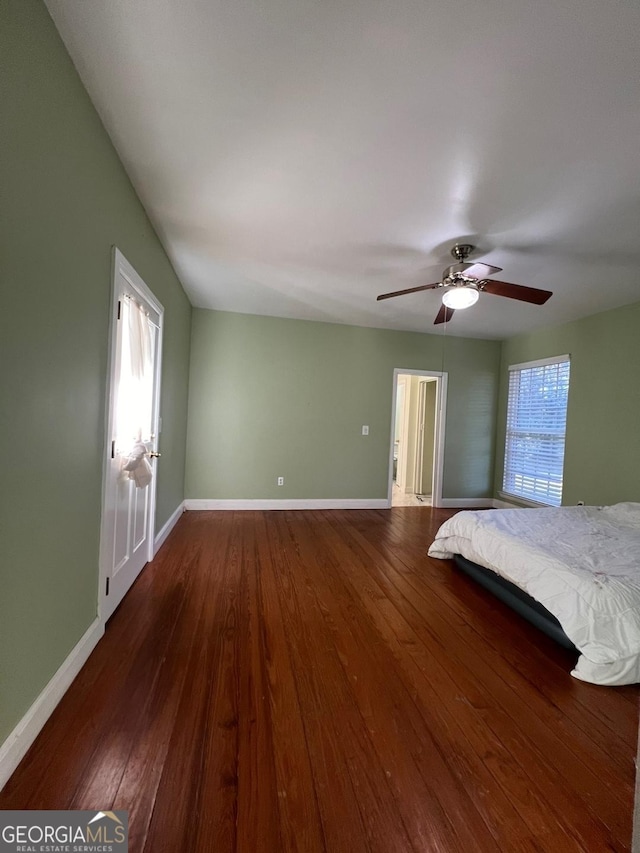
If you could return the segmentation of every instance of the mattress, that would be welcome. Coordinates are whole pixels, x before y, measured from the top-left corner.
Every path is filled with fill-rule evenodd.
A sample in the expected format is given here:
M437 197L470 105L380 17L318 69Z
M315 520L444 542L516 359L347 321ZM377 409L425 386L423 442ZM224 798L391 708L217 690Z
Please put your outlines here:
M597 684L618 685L640 682L640 503L621 503L605 507L576 507L475 511L459 512L441 526L429 550L429 556L450 559L456 554L493 571L520 587L558 619L565 633L581 654L572 675L582 680Z

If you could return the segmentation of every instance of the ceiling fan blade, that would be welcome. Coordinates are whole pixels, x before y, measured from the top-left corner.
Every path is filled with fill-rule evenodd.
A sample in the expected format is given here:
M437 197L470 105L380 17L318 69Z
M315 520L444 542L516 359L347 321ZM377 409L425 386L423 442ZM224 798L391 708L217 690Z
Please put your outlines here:
M483 279L498 272L502 271L502 268L482 263L469 263L465 265L464 274L476 278Z
M491 280L482 283L481 290L484 292L525 302L538 305L544 304L553 295L552 292L540 289L528 287L506 282Z
M450 321L454 313L454 309L449 308L443 304L442 304L434 322L434 325L446 323Z
M398 291L383 294L378 296L376 301L382 300L398 296L440 287L441 283L437 283L418 286Z

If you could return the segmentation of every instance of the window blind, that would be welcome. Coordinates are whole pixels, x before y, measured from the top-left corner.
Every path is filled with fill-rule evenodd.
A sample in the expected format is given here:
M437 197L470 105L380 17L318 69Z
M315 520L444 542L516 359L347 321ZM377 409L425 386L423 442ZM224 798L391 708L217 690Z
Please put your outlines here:
M559 506L562 500L563 472L570 363L568 356L509 367L509 385L503 490L509 494L553 506Z

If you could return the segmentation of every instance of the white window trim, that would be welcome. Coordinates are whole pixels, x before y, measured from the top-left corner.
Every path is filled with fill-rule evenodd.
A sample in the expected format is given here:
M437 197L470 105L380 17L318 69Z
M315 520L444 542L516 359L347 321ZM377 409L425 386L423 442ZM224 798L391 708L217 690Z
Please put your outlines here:
M570 354L564 354L541 359L533 360L515 364L508 366L508 372L525 370L550 365L564 363L566 362L571 363L571 358ZM536 501L507 491L503 488L498 490L498 494L503 498L516 501L527 507L535 508L538 507L554 507L556 504L551 504L540 501ZM505 456L503 464L503 473L502 477L504 481L506 466L506 436L505 438ZM565 430L565 443L566 441L566 428Z
M554 505L522 497L516 494L507 492L503 489L502 489L497 492L501 498L511 501L514 501L528 508L538 508L551 507Z
M508 371L522 370L571 361L570 353L553 357L542 359L529 361L513 365L508 365Z

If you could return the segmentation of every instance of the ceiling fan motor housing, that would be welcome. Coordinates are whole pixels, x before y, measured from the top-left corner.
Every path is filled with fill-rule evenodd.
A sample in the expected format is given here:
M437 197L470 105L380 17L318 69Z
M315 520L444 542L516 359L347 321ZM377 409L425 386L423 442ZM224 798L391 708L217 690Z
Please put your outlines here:
M463 262L450 265L443 271L443 282L448 283L463 279L465 270L471 267L472 264ZM467 281L473 281L474 279L467 277Z

